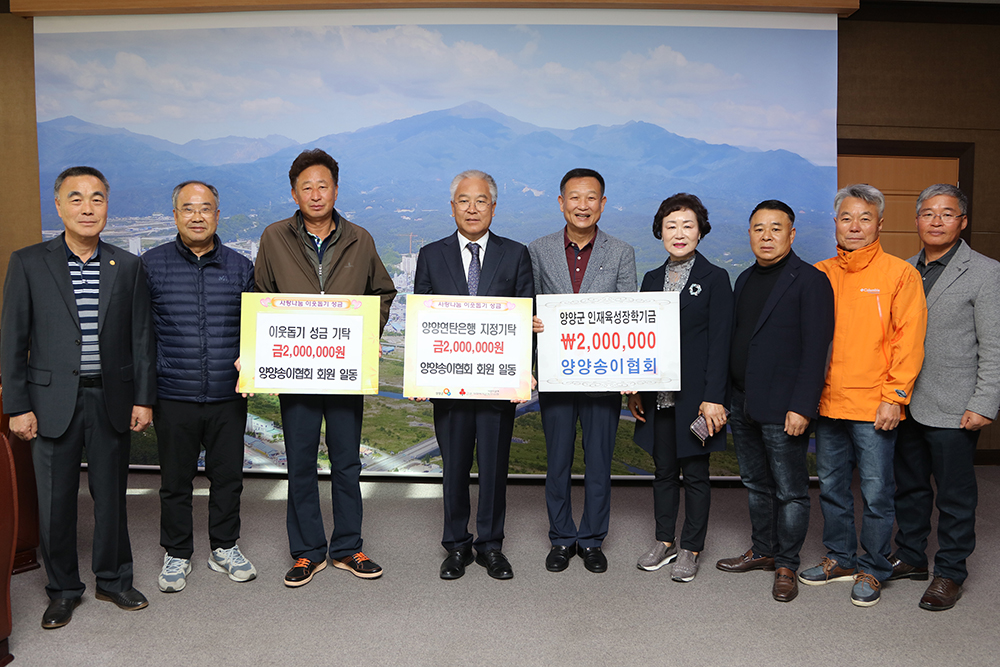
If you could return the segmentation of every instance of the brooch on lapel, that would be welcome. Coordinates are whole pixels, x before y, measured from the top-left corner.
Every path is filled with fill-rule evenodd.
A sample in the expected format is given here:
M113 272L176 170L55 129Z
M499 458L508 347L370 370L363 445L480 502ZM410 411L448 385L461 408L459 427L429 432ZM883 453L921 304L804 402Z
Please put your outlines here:
M700 284L695 283L690 286L689 290L689 294L696 297L701 293L702 289Z

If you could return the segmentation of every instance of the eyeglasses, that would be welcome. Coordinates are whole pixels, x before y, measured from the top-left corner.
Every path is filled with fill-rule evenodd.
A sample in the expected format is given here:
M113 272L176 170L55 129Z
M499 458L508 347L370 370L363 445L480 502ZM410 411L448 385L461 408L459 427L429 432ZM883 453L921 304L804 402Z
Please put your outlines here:
M943 224L949 224L954 222L963 217L964 217L964 214L955 214L947 212L939 214L928 211L922 213L917 216L920 221L927 223L932 222L935 218L939 218Z
M180 213L183 218L190 218L194 217L196 213L206 217L214 215L215 209L209 206L204 206L199 208L189 207L183 207L180 209Z
M474 201L467 198L460 198L454 202L457 209L464 211L469 209L473 204L478 211L484 211L488 209L492 202L486 198L478 198Z

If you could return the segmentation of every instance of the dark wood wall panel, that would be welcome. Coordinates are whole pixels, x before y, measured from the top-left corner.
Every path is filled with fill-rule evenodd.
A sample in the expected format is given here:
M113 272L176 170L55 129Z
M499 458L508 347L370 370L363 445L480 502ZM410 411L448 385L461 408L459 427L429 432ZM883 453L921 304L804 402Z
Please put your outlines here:
M838 137L841 141L932 142L975 146L971 181L961 184L974 192L974 209L970 218L973 247L1000 260L1000 138L1000 47L1000 25L979 25L900 23L852 20L839 21L839 47Z
M458 7L525 8L590 8L731 10L746 11L780 11L849 14L858 8L858 0L684 0L680 2L656 0L487 0L478 3L465 0L213 0L206 2L195 0L11 0L10 8L13 13L26 16L58 16L112 14L181 13L244 11L325 9L368 9L391 8Z
M41 240L41 227L38 192L38 172L35 102L33 35L32 19L0 13L0 85L2 96L0 105L0 180L5 186L4 204L0 208L0 284L5 276L10 252Z

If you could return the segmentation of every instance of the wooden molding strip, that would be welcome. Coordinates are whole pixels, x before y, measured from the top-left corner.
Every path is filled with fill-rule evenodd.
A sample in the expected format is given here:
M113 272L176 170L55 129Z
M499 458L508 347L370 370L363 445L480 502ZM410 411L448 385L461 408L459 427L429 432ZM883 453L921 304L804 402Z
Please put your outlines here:
M858 9L860 0L684 0L678 3L665 0L489 0L475 3L471 0L213 0L204 3L193 0L10 0L10 13L23 17L195 13L286 10L432 8L462 8L477 7L498 8L651 9L796 12L838 14L846 17Z

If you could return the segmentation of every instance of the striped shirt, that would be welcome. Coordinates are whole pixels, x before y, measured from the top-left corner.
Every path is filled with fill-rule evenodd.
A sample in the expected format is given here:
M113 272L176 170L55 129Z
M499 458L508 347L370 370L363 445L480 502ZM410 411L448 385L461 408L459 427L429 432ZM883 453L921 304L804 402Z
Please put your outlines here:
M99 245L88 261L84 262L71 251L67 244L66 249L68 266L76 301L81 331L81 352L80 375L85 376L98 376L101 372L98 331L100 273L100 250Z

